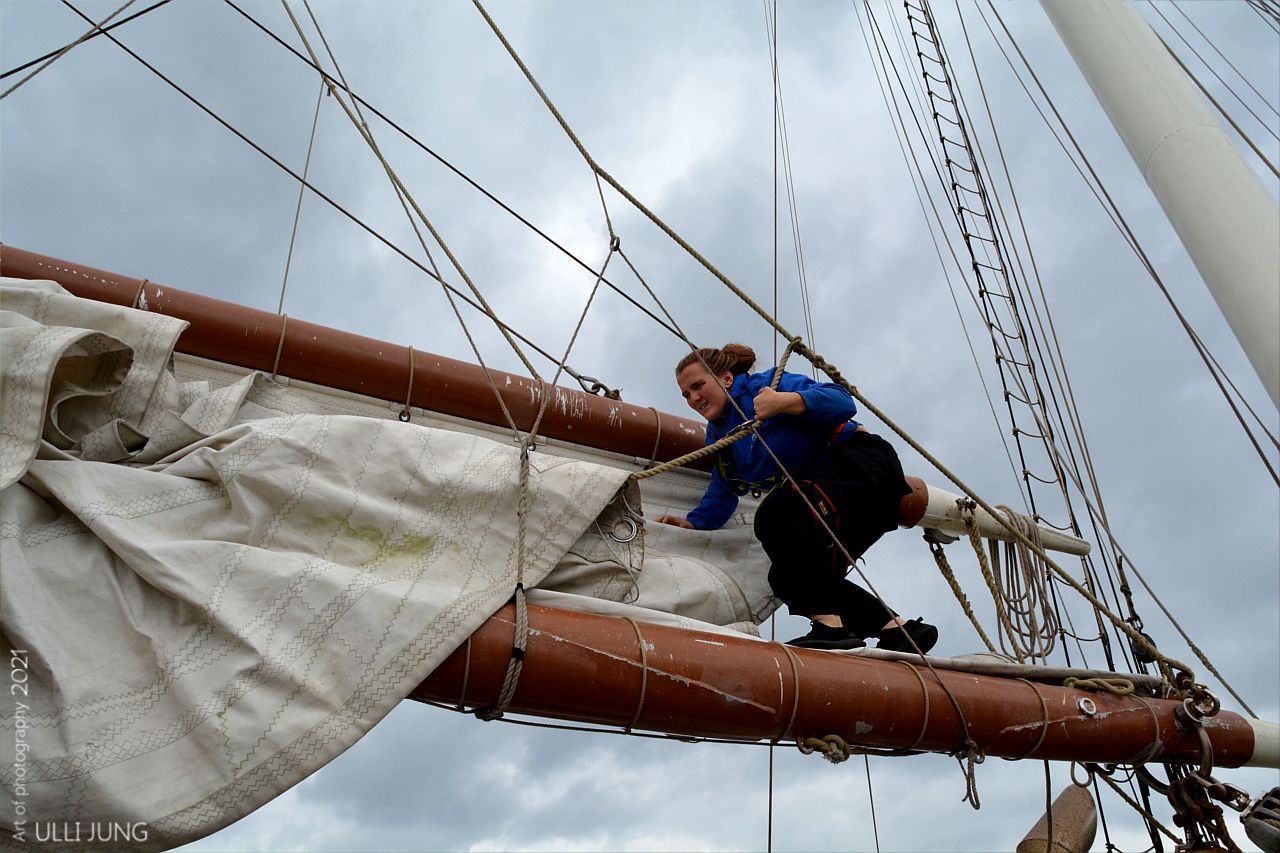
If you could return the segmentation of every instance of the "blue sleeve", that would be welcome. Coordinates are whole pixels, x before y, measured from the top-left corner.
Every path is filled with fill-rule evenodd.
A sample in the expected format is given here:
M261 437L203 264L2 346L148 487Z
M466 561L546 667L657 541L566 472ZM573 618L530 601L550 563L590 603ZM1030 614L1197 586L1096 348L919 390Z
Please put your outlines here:
M784 372L778 388L782 391L793 391L799 393L806 405L806 412L802 417L806 420L825 426L833 426L852 419L857 411L856 405L848 391L844 387L831 383L818 383L806 377Z
M717 467L713 469L711 482L698 506L688 513L686 517L697 529L704 530L720 529L732 515L738 504L738 497L725 481Z

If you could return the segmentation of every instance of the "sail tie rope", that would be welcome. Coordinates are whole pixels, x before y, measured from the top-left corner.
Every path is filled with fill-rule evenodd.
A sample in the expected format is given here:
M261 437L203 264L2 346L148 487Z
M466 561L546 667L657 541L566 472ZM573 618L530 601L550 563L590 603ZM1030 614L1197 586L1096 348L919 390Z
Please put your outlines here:
M454 709L459 712L463 712L465 707L465 701L471 666L472 638L469 634L466 641L465 646L464 668L458 700Z
M133 309L146 310L144 299L144 289L149 282L149 278L143 278L140 282L132 304Z
M510 704L521 674L528 638L528 616L524 584L526 523L529 507L529 491L528 486L530 439L526 437L522 442L520 454L520 492L517 510L516 563L516 579L514 595L516 622L511 655L498 698L493 705L478 709L474 713L477 718L487 721L501 719Z
M1048 702L1035 683L1025 678L1017 678L1031 688L1036 695L1040 702L1042 710L1043 718L1039 737L1035 744L1023 755L1015 760L1020 760L1027 759L1033 756L1043 743L1047 733L1050 721Z
M408 346L408 381L405 401L401 411L398 416L400 421L405 422L409 422L411 418L411 414L410 409L413 391L415 368L414 347Z
M954 755L960 765L966 781L966 793L961 802L968 802L974 810L980 810L981 806L977 788L975 767L985 761L985 755L971 738L966 736L962 751L957 751Z
M653 467L657 460L658 453L663 431L663 425L661 413L656 407L650 406L649 408L653 413L655 417L655 436L654 443L650 458L644 467L647 469Z
M793 680L793 699L791 711L786 726L780 735L773 739L770 743L776 743L791 736L799 705L800 687L800 678L799 663L796 655L792 648L785 644L778 644L786 654L790 663Z
M539 427L548 408L552 396L542 384L539 409L533 425L521 441L519 482L520 495L517 513L518 518L516 564L516 580L514 596L516 611L516 630L511 657L498 700L493 706L476 711L476 717L487 721L502 718L514 694L522 668L527 643L528 627L527 604L524 585L524 574L526 555L525 543L529 501L529 454L534 447ZM612 257L619 248L619 241L615 234L611 236L608 252L560 361L552 381L552 388L563 370ZM647 683L647 668L646 664L641 697L642 704ZM642 657L645 650L641 641ZM637 708L636 719L641 711Z
M821 751L824 759L834 764L842 763L855 755L874 755L888 757L902 757L920 753L909 749L881 749L850 744L839 735L831 734L821 737L811 736L797 739L796 743L799 751L806 755Z
M908 661L896 661L908 668L916 677L920 684L922 690L923 714L921 729L916 738L907 749L914 751L923 740L927 732L930 719L930 698L926 683L918 668Z
M277 348L270 377L272 381L277 381L278 370L285 342L289 316L283 313Z
M625 620L631 624L635 632L638 644L641 670L641 682L639 696L635 712L631 721L623 730L629 735L639 721L645 702L647 691L648 674L647 647L639 623L632 617L626 615Z

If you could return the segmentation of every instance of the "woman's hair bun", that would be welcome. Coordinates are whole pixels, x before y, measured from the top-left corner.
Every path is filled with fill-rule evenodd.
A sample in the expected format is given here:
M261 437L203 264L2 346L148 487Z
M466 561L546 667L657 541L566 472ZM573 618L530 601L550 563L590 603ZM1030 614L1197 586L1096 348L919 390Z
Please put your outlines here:
M749 372L756 362L756 355L753 349L747 345L736 343L727 343L721 348L724 353L733 359L732 366L727 368L735 375Z
M701 348L686 354L678 363L676 367L677 375L690 364L703 364L712 375L717 377L726 372L736 375L748 373L755 364L756 356L752 348L743 344L729 343L720 348Z

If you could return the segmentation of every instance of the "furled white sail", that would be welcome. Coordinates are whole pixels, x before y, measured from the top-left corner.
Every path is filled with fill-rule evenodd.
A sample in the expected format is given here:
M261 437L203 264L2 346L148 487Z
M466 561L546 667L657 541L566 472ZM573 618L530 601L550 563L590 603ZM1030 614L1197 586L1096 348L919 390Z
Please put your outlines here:
M256 373L226 384L176 380L170 367L173 345L185 323L170 317L77 299L54 284L5 281L0 286L3 309L0 463L0 597L5 645L23 669L23 694L0 715L0 774L22 809L0 830L14 843L37 846L55 835L72 846L119 846L124 831L134 847L165 848L203 836L249 813L319 768L361 737L513 594L518 554L519 449L511 443L387 418L293 412L302 398ZM724 624L751 621L769 607L703 559L674 556L618 534L617 525L637 511L636 496L610 505L627 477L624 468L533 452L524 552L525 584L662 607Z

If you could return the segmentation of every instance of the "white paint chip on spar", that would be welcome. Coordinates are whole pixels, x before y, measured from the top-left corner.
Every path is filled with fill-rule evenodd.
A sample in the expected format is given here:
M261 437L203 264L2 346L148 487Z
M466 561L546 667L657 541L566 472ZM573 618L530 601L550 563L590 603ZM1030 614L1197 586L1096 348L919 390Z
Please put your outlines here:
M874 727L870 724L863 721L855 721L855 733L861 735L873 731Z
M701 639L695 639L695 642L715 646L724 647L725 643L716 641Z

